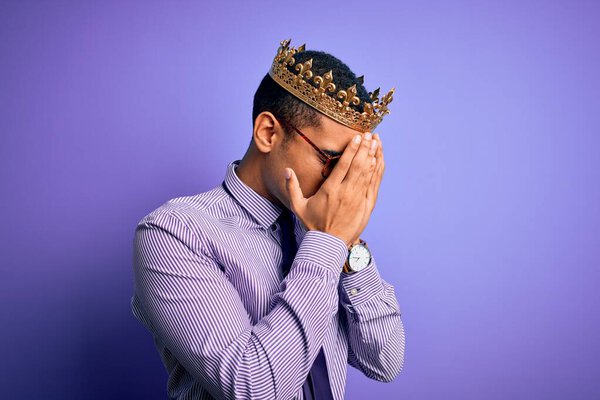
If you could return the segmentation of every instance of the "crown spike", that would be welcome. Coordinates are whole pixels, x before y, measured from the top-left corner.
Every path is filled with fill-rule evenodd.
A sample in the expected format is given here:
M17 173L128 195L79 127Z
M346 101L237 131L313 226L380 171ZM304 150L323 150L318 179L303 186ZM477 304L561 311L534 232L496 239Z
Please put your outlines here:
M284 53L287 51L289 44L291 41L291 39L287 39L280 42L280 47L278 48L277 57L279 57Z
M324 74L323 73L323 77L319 76L315 76L313 80L320 87L314 89L314 93L318 93L322 96L326 95L325 91L334 92L336 88L333 82L333 72L334 71L330 70Z
M284 60L283 60L282 64L285 66L292 66L295 62L295 58L293 57L296 52L296 50L292 48L292 49L286 51Z
M364 85L364 75L361 75L361 76L357 78L357 81L362 85Z
M363 114L366 115L367 118L372 118L373 114L374 116L374 112L373 105L370 103L365 103L363 107L364 107L364 111Z
M386 105L390 103L393 99L393 95L395 91L395 88L392 88L386 95L382 97L381 102L381 103Z
M357 92L356 88L356 84L354 84L346 90L340 90L338 93L337 97L339 98L343 98L342 106L347 108L348 110L350 104L359 105L360 103L360 99L356 96Z
M369 93L369 97L370 97L372 102L374 103L378 103L379 99L378 98L380 93L380 89L379 87L374 91Z
M306 75L306 79L308 79L312 78L313 74L313 72L311 71L313 59L312 58L302 63L298 63L295 67L295 68L298 72L296 80L297 79L304 79L304 75Z
M299 53L305 51L305 44L302 44L299 48L298 46L297 53Z
M388 105L393 99L393 93L395 92L395 88L392 88L387 94L382 97L381 102L377 105L378 111L384 115L390 113L389 108L388 110Z

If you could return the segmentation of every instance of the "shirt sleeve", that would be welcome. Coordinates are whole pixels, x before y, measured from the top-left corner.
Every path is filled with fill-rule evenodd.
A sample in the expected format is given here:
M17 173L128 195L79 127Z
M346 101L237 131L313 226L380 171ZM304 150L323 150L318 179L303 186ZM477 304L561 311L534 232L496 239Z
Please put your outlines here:
M292 398L300 389L324 341L325 333L338 307L339 300L337 286L347 250L343 240L324 232L308 231L299 247L290 271L282 283L280 290L271 299L271 312L253 325L238 292L215 261L206 255L198 238L175 214L170 213L138 224L134 240L134 259L135 293L145 310L148 325L183 366L192 375L217 399Z
M395 296L395 288L380 277L374 257L373 256L369 265L360 271L349 274L342 271L339 286L341 307L345 312L344 322L348 339L348 363L362 372L366 376L377 381L390 382L399 374L403 367L404 361L405 337L400 308Z

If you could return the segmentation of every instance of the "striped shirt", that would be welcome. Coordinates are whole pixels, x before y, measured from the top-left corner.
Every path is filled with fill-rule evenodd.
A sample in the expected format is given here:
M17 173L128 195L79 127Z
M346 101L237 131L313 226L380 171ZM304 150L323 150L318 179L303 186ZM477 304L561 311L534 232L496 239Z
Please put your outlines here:
M369 378L387 383L397 376L403 367L405 339L400 309L392 286L380 277L374 257L368 266L359 272L347 274L342 270L348 251L344 240L324 232L308 229L294 216L294 228L298 249L289 273L284 279L280 266L282 261L279 227L276 221L283 209L261 196L240 180L235 171L240 159L228 164L223 184L198 194L171 199L141 219L136 228L133 243L134 292L131 301L132 312L152 335L156 347L168 374L167 392L170 399L303 399L302 386L319 351L323 348L333 396L336 400L344 399L347 363L358 369Z

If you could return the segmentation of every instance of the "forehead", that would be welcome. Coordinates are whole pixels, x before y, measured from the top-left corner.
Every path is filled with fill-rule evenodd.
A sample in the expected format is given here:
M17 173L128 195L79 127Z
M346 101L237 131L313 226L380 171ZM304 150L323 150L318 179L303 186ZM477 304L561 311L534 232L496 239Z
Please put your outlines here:
M324 115L321 118L321 126L317 129L321 140L324 144L328 144L330 146L335 146L336 149L341 148L342 151L349 142L353 139L355 135L362 133L338 122Z

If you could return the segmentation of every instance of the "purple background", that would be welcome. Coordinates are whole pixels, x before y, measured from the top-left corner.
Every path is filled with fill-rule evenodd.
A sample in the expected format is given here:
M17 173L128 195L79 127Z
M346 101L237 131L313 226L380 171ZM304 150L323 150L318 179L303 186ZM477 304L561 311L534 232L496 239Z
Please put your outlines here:
M600 398L599 359L600 139L600 42L598 2L389 2L249 2L208 4L194 3L59 2L5 1L0 4L1 241L1 397L28 399L148 399L165 397L166 376L148 332L134 319L128 303L132 293L132 240L136 221L168 199L208 190L222 181L227 163L242 156L251 135L252 95L269 66L280 40L290 37L293 45L331 52L365 77L367 89L397 87L391 111L379 128L386 151L386 172L377 206L364 236L378 258L381 275L395 286L406 330L405 368L393 383L371 381L349 366L346 399L585 399Z

